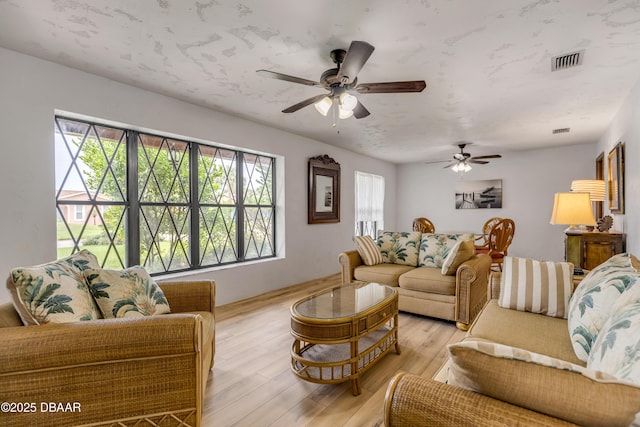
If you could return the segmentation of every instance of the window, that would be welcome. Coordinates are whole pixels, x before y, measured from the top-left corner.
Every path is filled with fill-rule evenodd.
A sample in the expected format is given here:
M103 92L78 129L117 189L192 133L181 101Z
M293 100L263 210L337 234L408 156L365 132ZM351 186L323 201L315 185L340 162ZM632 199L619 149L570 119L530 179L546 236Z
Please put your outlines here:
M61 117L55 117L56 182L58 230L57 235L58 257L63 257L82 249L87 249L96 254L103 267L117 269L133 265L142 265L152 273L174 272L271 257L275 256L275 218L274 177L275 159L269 156L250 153ZM84 216L78 222L78 211Z
M384 202L385 184L384 177L377 175L356 171L355 174L355 194L356 198L355 203L356 208L355 231L355 235L369 235L376 238L376 231L384 228Z
M80 205L75 205L75 221L82 221L84 218L84 206Z

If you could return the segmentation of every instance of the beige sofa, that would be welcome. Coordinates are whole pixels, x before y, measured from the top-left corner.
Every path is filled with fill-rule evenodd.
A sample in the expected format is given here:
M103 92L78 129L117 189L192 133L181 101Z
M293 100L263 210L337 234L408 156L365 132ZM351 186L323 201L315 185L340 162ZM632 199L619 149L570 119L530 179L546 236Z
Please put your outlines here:
M564 319L503 307L498 304L501 274L493 272L490 279L489 301L470 328L462 343L450 345L447 372L447 383L402 372L398 373L389 384L385 399L385 426L395 426L454 425L458 426L499 425L556 426L574 425L597 426L627 426L640 418L640 385L617 373L591 370L587 364L578 357L572 340L581 336L580 328L576 328L570 335L571 323ZM609 318L601 328L604 346L611 345L610 332L617 327L608 328L608 322L615 322L615 316L626 316L626 310L637 310L637 306L628 305L629 301L640 299L640 288L629 288L630 297L625 301L619 297ZM637 328L630 342L619 342L624 338L618 337L618 349L628 353L637 347ZM590 351L600 354L597 338ZM621 288L622 280L613 284ZM588 290L580 295L590 297ZM601 300L594 305L604 306ZM633 280L639 282L637 272Z
M487 299L487 282L491 264L491 259L487 254L475 255L460 265L454 273L449 275L443 274L440 266L420 266L420 264L441 265L447 253L458 239L469 238L464 236L411 232L402 234L407 240L396 239L389 247L404 254L408 250L415 249L416 257L409 256L402 259L387 253L379 235L378 242L386 256L385 262L374 265L365 265L357 250L340 253L338 259L341 267L342 283L347 284L355 281L376 282L397 288L399 296L399 309L402 311L454 321L460 329L466 329L482 308ZM427 255L429 238L438 242L437 251Z
M104 319L78 322L25 326L11 303L0 305L0 400L11 404L0 412L0 426L100 425L117 425L121 426L146 425L170 426L182 419L185 426L199 426L201 422L204 390L213 361L215 348L215 283L210 281L158 283L171 307L171 314L123 319Z

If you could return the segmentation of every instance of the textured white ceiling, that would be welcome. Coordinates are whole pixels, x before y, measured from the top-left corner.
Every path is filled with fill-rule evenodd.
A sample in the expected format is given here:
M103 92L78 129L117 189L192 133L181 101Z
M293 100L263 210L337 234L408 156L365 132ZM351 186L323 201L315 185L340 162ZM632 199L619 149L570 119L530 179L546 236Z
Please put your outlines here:
M533 148L596 142L640 76L640 2L636 0L488 0L358 1L246 0L241 2L220 0L0 0L0 42L1 46L279 128L348 149L398 163L445 159L458 149L453 145L462 140L475 143L468 149L475 155ZM340 120L337 130L311 106L289 115L280 111L304 99L322 93L322 89L265 78L254 73L260 68L318 81L323 71L334 66L328 54L333 48L347 48L352 40L365 40L377 48L358 76L359 83L424 79L428 88L420 94L370 94L358 96L371 113L368 118ZM551 57L579 50L585 50L583 66L551 73ZM569 134L551 135L552 128L572 128Z

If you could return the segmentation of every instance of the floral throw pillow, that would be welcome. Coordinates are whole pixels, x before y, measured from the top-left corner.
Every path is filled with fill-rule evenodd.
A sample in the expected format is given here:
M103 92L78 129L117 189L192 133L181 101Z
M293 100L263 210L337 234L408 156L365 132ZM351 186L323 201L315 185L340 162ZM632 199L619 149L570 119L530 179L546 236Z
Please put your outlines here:
M384 263L398 264L402 265L417 266L418 262L418 249L422 232L402 232L378 231L377 244L382 254Z
M608 318L599 333L588 358L587 365L589 369L605 372L621 380L628 381L640 385L640 334L640 300L621 307Z
M100 268L97 258L87 250L82 250L68 257L52 262L36 266L15 268L11 271L8 286L12 296L13 304L25 325L32 325L50 323L63 323L97 319L101 316L84 281L83 271L87 269Z
M137 317L170 313L170 307L161 289L142 266L135 266L124 270L109 270L97 269L84 271L89 289L105 318Z
M578 358L586 362L599 333L605 322L612 312L613 307L620 296L640 281L640 275L632 265L630 255L625 253L616 255L591 271L581 282L570 299L568 310L568 326L574 350Z
M460 235L454 234L444 234L424 233L422 236L419 248L419 267L431 267L442 268L444 262L447 257L458 241L467 240L472 240L473 236L469 234L464 234Z

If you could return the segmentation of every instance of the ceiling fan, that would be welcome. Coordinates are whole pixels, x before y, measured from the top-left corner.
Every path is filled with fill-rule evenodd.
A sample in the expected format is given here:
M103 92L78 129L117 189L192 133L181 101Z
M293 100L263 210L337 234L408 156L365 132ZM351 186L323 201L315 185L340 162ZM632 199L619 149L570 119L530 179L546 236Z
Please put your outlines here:
M453 161L448 160L424 162L427 164L449 162L444 168L451 168L455 172L469 172L472 168L470 163L479 164L486 164L490 163L484 159L501 158L502 156L498 154L478 156L472 157L470 153L464 151L464 148L471 143L460 143L456 145L460 148L460 152L453 154Z
M365 64L375 48L369 43L362 41L352 41L348 50L336 49L331 51L330 56L336 66L323 72L319 82L262 69L256 72L263 76L295 83L327 89L329 94L322 94L306 99L283 110L282 113L293 113L309 105L314 104L316 108L325 117L335 103L334 117L339 116L342 120L354 116L357 120L366 117L371 114L356 97L355 94L379 93L396 93L419 92L425 89L426 84L424 80L393 82L371 83L357 84L357 75Z

